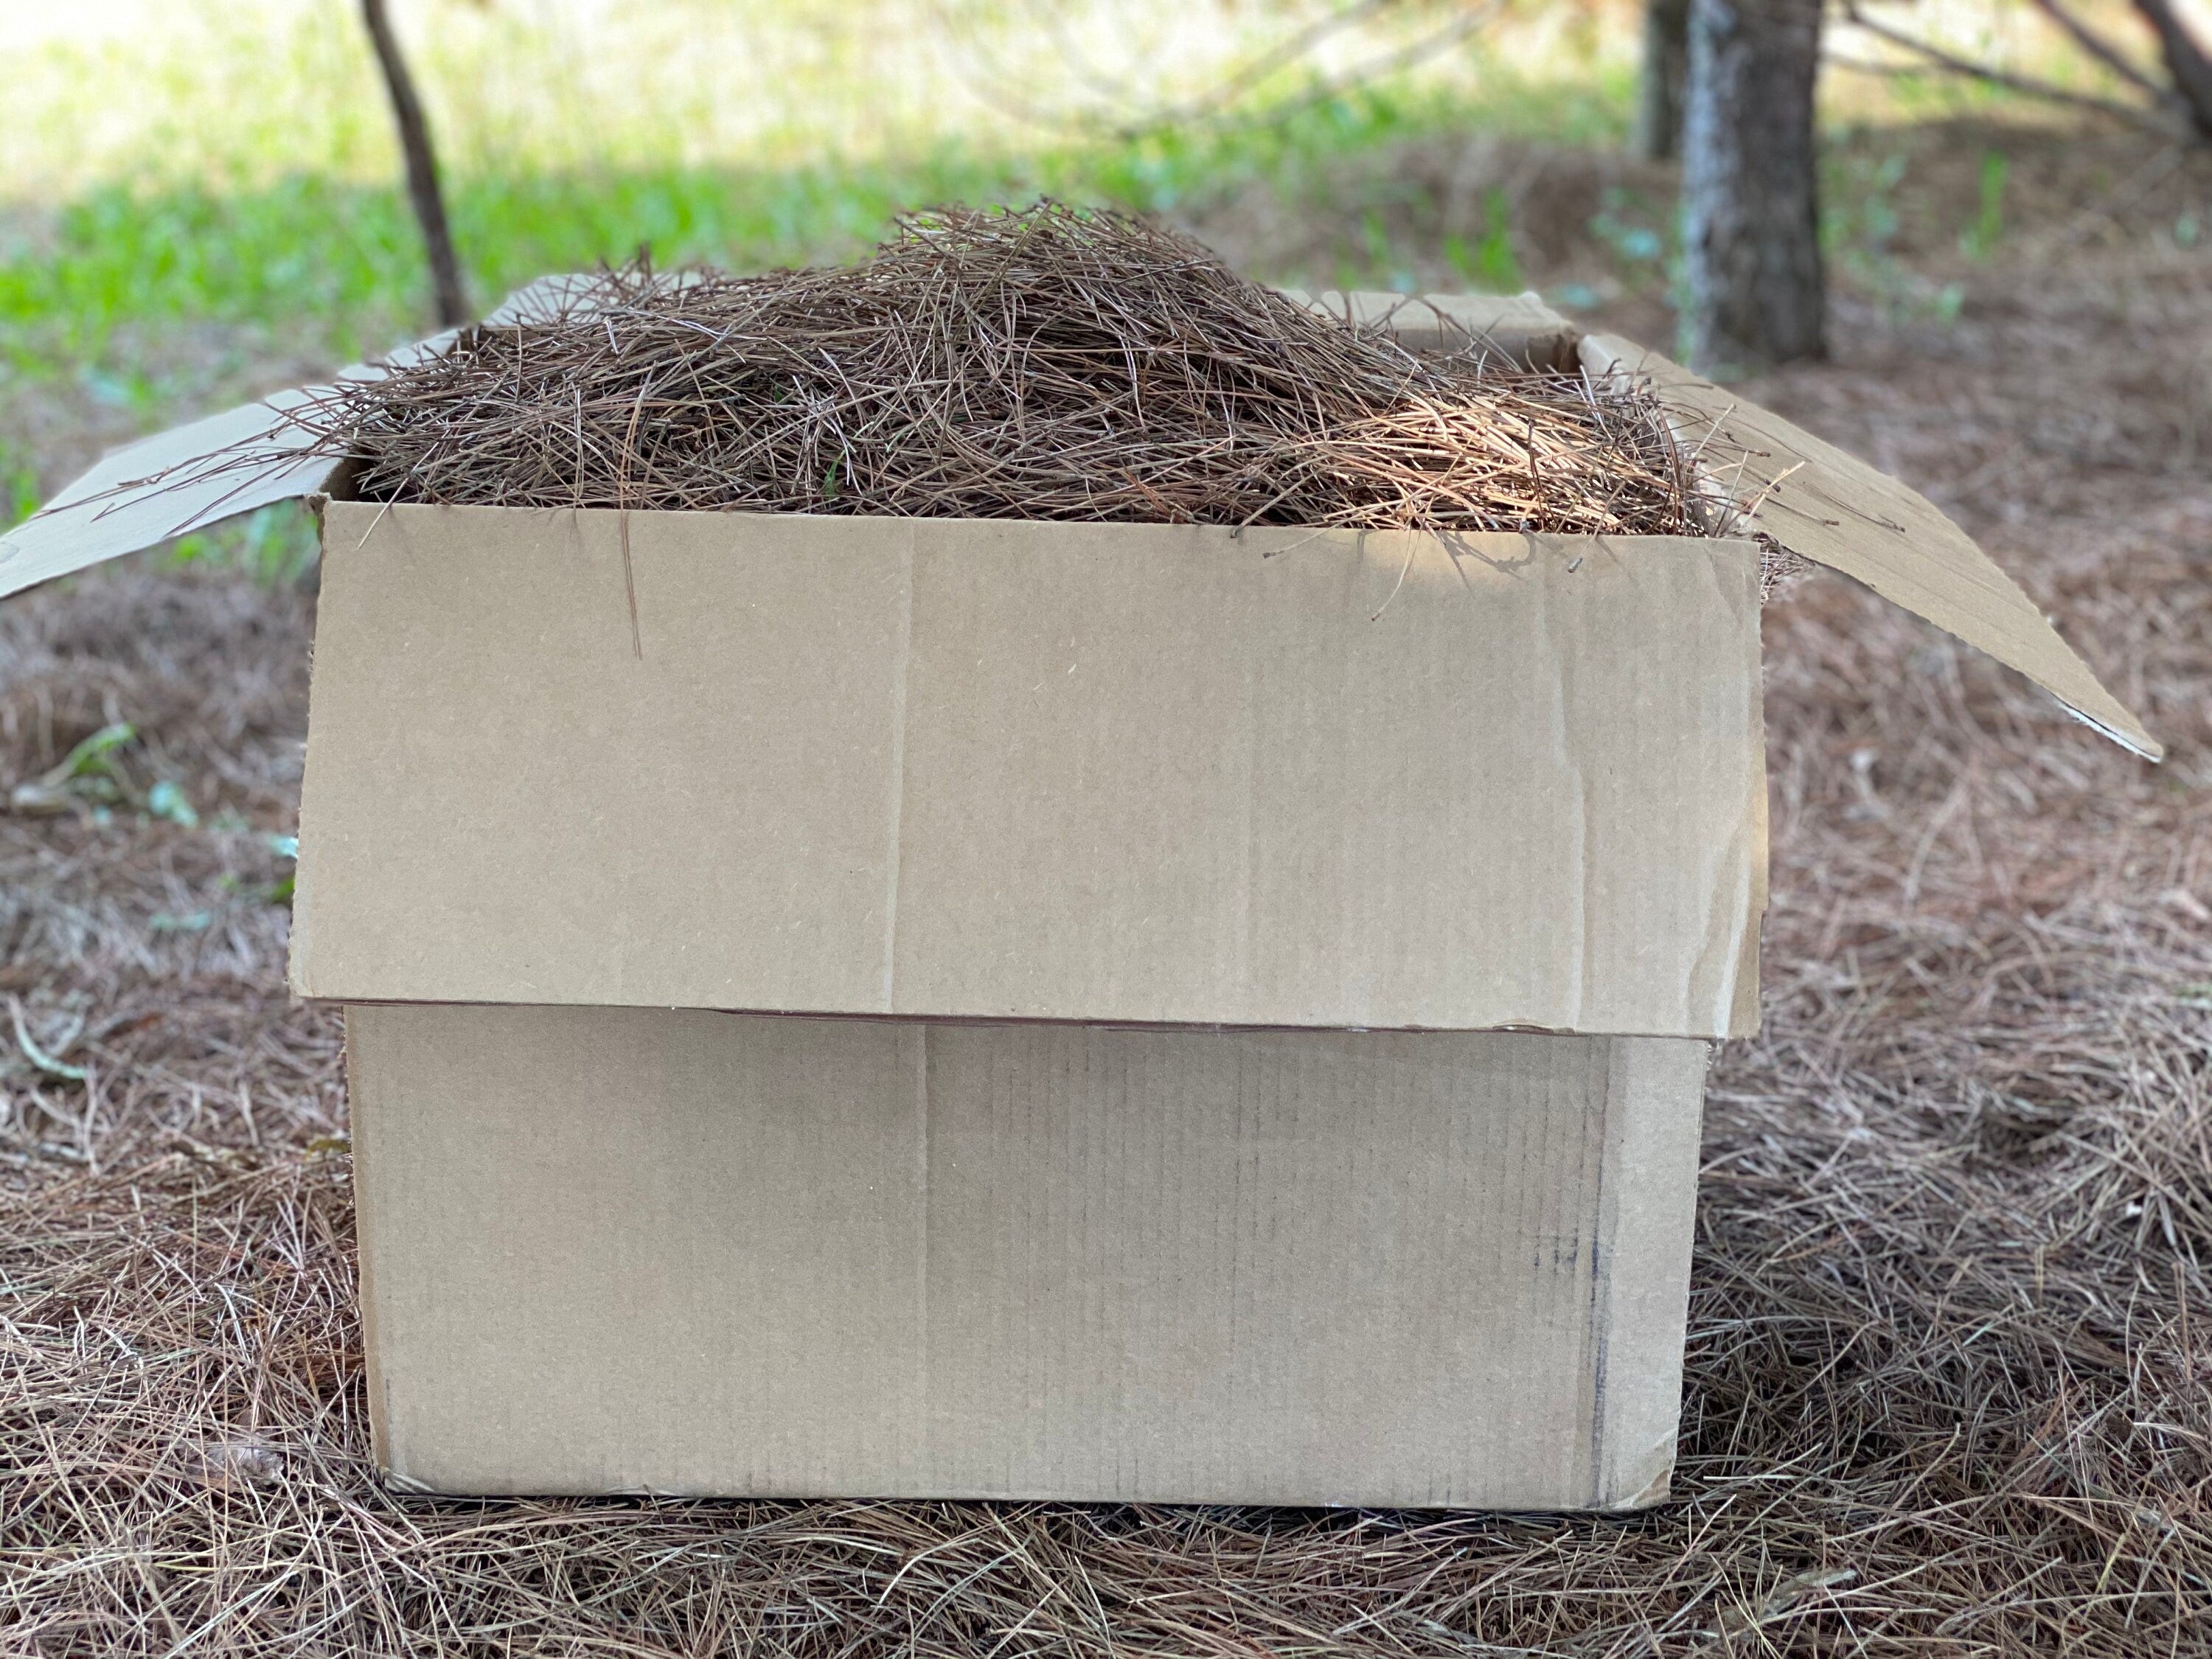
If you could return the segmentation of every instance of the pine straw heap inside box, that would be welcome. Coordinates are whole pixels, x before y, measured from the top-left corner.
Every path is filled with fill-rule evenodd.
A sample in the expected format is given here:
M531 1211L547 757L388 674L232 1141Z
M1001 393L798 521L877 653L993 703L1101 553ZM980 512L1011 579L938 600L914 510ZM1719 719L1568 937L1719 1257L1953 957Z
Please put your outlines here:
M988 465L862 441L912 402L854 398L715 463L731 494L678 511L644 504L676 452L644 447L650 375L579 402L564 464L501 505L452 505L435 457L486 434L526 477L563 428L479 419L538 326L608 336L595 373L623 370L621 278L550 284L394 366L125 451L0 544L0 586L18 586L281 494L326 493L325 532L291 967L295 990L347 1006L371 1399L379 1457L398 1481L444 1490L996 1496L1546 1508L1631 1508L1663 1497L1672 1462L1705 1048L1753 1029L1766 873L1759 642L1760 537L1844 571L2016 665L2130 747L2156 747L1982 553L1910 490L1621 341L1582 337L1528 301L1395 303L1350 295L1293 307L1207 274L1207 301L1262 319L1215 389L1236 429L1178 512L1142 507L1170 474L1060 496L1060 522L1010 511L1072 447L1016 430L1000 452L1015 493L990 505ZM1328 429L1251 438L1250 362L1304 335L1401 377L1547 375L1595 410L1647 411L1682 534L1585 533L1498 513L1510 467L1379 490ZM709 283L651 290L650 319L731 318L763 298ZM411 464L379 472L406 419L445 386ZM1287 483L1303 518L1251 509ZM1446 368L1402 348L1425 327ZM844 422L837 459L808 442Z

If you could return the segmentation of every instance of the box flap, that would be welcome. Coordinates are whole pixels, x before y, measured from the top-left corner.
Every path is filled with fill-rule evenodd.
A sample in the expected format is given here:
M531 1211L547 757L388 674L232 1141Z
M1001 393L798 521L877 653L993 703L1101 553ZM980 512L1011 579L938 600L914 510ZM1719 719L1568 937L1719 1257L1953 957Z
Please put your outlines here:
M321 490L336 466L329 457L308 453L312 439L289 415L313 394L295 390L160 433L114 450L31 518L0 537L0 597L161 543L267 505Z
M1758 497L1749 526L1807 558L1834 568L2028 677L2083 720L2134 752L2157 760L2164 752L2135 715L2102 685L2016 583L1930 501L1879 470L1656 354L1619 337L1589 334L1580 342L1584 365L1594 376L1623 373L1647 379L1681 421L1689 442L1716 435L1727 451L1731 471L1738 452L1747 457L1735 495Z
M1528 368L1563 372L1577 370L1577 330L1532 293L1512 295L1468 294L1413 295L1370 291L1310 293L1285 289L1285 297L1358 326L1384 325L1401 343L1413 350L1462 350L1471 343L1486 346Z
M291 968L301 995L339 1000L562 1003L1146 1024L1485 1029L1720 1036L1753 1030L1765 851L1755 545L1731 540L1472 537L845 517L391 507L337 502L328 509Z
M28 519L0 537L0 598L210 526L261 507L325 491L341 462L315 449L316 438L295 416L332 388L324 386L293 389L143 438L113 450ZM459 331L449 331L401 348L377 363L349 365L333 380L371 379L447 349Z

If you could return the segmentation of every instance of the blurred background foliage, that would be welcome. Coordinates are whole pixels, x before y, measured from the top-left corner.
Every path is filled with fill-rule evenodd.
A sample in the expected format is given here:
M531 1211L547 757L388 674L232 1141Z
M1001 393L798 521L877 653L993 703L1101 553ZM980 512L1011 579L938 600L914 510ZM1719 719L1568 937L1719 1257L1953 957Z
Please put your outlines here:
M471 296L481 307L536 274L635 257L750 268L852 256L913 206L1060 196L1164 213L1199 230L1260 276L1317 286L1516 288L1534 282L1571 310L1668 294L1673 246L1671 176L1628 159L1641 32L1634 0L404 0L392 8L431 114ZM10 521L101 447L190 412L302 378L428 331L428 288L383 93L356 7L346 0L83 0L0 14L11 108L0 130L0 521ZM1969 260L1995 258L2007 234L2007 125L2048 123L2051 111L1993 86L1917 70L1843 28L1831 35L1832 71L1822 94L1832 135L1827 227L1838 278L1940 315L1965 289L1894 267L1913 175L1927 172L1930 146L1913 133L1977 123L1962 201L1930 232ZM1904 10L1923 35L2094 93L2111 80L2019 0L1921 0ZM2162 233L2186 246L2196 227L2184 215Z

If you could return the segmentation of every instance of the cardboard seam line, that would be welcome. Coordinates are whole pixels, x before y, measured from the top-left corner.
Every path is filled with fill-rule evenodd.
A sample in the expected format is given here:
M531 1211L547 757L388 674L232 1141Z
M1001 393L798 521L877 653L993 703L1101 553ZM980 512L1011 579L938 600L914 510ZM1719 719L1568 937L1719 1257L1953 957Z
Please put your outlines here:
M934 1417L932 1393L930 1307L929 1303L930 1245L933 1212L929 1139L932 1115L929 1066L929 1027L917 1021L909 1038L915 1055L915 1079L918 1192L915 1297L915 1341L918 1387L919 1422L916 1430L922 1468L932 1467L933 1451L932 1436Z
M900 629L891 678L894 699L890 721L891 750L888 769L890 783L888 818L881 999L884 1013L898 1010L896 952L903 856L903 804L907 790L906 758L915 595L915 569L920 535L911 522L903 538Z
M1589 1382L1589 1413L1585 1447L1589 1461L1589 1506L1595 1510L1607 1507L1608 1480L1607 1463L1607 1375L1614 1287L1609 1283L1612 1234L1617 1229L1619 1201L1608 1176L1614 1152L1613 1127L1617 1074L1622 1050L1620 1040L1603 1043L1597 1062L1606 1073L1603 1086L1596 1091L1597 1107L1584 1131L1595 1148L1594 1186L1589 1209L1591 1217L1588 1315L1590 1349L1587 1369Z

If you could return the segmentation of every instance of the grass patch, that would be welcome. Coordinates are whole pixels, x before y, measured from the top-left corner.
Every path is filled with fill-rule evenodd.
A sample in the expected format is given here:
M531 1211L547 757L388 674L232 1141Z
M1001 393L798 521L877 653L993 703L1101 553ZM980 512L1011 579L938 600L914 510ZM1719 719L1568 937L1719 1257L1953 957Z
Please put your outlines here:
M1264 178L1281 185L1334 160L1467 129L1468 112L1456 99L1378 88L1308 107L1285 117L1023 149L945 140L900 156L822 159L788 166L665 166L468 173L452 181L452 212L473 300L485 307L531 276L649 253L662 264L706 260L743 270L850 256L873 243L899 211L945 201L1024 203L1043 194L1157 213ZM17 378L77 377L99 400L155 409L171 400L129 335L137 327L204 324L283 331L303 349L337 359L375 351L424 330L428 293L416 230L399 188L302 172L235 188L201 181L98 186L0 246L0 362ZM1501 281L1515 274L1503 224L1468 256L1471 272ZM1595 129L1609 118L1610 98L1587 97L1579 124Z

